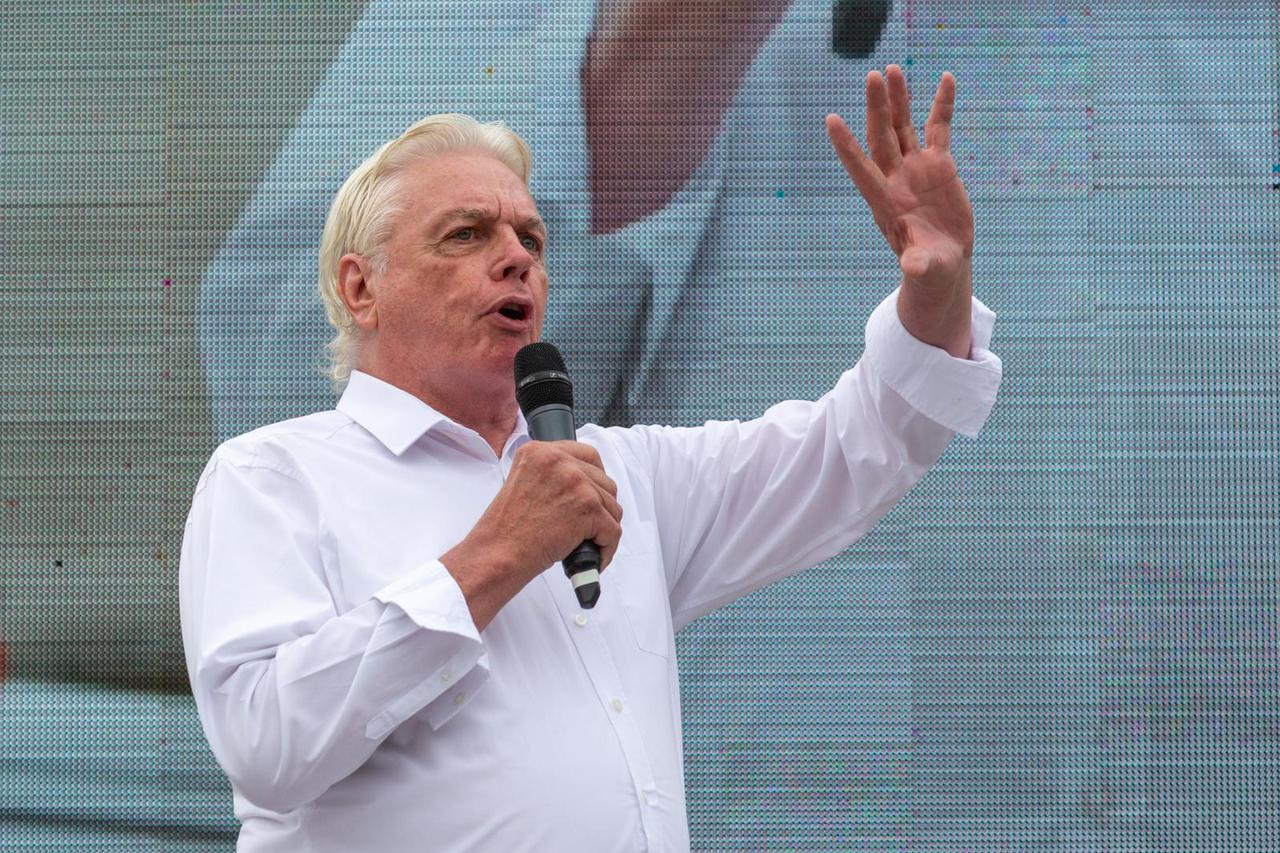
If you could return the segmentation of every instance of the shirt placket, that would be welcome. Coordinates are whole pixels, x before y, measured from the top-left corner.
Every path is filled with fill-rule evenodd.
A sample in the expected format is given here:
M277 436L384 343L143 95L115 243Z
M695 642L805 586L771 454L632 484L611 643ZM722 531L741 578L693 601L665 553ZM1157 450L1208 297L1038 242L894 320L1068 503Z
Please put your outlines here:
M540 577L559 612L587 674L619 740L631 779L645 837L646 849L655 852L663 849L660 840L663 836L657 824L657 814L651 793L657 791L653 770L631 699L625 687L616 662L597 623L592 616L575 605L567 582L558 590L553 582L554 573L543 573Z
M547 593L554 602L588 676L618 738L633 786L645 839L645 850L657 853L663 850L653 795L657 788L652 766L634 710L617 665L595 620L573 602L568 582L557 590L551 580L557 574L543 572L538 579L547 586ZM514 451L529 439L524 438L514 441L500 461L499 469L504 482L510 471Z

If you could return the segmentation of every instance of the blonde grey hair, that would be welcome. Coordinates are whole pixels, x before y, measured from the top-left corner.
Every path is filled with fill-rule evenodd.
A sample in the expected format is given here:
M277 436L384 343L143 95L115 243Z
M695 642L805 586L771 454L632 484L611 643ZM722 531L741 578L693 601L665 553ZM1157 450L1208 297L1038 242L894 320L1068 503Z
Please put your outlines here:
M451 150L476 150L492 153L527 184L533 160L528 145L501 121L481 123L463 114L446 113L424 117L395 139L384 144L352 172L333 199L323 231L319 255L319 287L329 322L338 332L328 345L329 363L326 372L337 391L345 386L360 354L361 334L337 291L338 260L350 252L365 256L377 273L386 272L385 248L405 201L400 194L401 175L410 166Z

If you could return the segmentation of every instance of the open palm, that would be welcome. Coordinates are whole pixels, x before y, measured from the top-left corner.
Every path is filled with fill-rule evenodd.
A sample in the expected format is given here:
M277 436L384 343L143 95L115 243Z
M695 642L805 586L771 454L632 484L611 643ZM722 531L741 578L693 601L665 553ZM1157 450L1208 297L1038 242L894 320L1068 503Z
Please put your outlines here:
M871 70L866 81L868 157L844 121L835 113L826 117L827 131L839 158L869 206L874 219L899 260L904 276L927 289L948 289L965 274L973 251L974 221L972 208L950 151L950 125L955 103L955 79L949 72L942 75L925 128L925 148L920 148L910 114L910 99L904 74L898 65L889 65L884 76Z

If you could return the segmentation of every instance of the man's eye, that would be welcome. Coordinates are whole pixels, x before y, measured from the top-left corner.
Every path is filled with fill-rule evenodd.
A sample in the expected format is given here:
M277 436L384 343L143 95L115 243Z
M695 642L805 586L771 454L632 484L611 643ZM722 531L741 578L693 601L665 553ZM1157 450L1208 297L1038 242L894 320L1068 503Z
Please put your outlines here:
M452 237L456 239L460 239L464 241L469 241L474 235L475 228L462 228L453 233Z
M537 252L540 248L540 242L535 238L531 236L526 236L522 238L522 243L529 252Z

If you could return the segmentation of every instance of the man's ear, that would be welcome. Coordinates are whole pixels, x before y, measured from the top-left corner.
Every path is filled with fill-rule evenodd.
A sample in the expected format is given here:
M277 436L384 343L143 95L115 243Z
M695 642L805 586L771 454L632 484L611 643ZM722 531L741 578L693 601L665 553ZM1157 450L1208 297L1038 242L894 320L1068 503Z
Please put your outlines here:
M338 293L357 327L365 332L371 332L377 328L377 314L376 295L372 284L373 266L362 254L348 253L339 259L336 282Z

